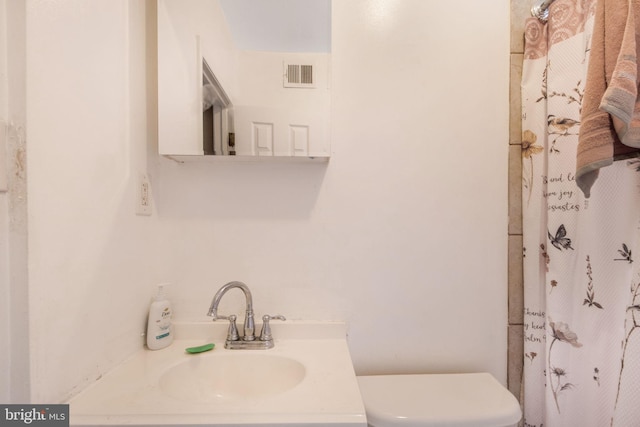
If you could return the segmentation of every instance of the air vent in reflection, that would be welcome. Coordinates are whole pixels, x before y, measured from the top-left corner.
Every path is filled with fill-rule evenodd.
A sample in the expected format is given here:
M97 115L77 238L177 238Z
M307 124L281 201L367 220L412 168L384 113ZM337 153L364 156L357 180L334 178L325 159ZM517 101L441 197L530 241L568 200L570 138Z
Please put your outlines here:
M284 87L297 88L311 88L315 87L315 84L313 70L313 65L307 64L294 64L284 63Z

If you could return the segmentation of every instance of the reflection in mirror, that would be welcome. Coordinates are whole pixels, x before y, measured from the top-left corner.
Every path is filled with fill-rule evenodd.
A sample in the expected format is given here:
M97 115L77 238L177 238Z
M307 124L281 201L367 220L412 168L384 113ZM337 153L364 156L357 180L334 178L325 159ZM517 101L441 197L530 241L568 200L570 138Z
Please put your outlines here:
M330 152L329 133L330 93L330 58L331 0L158 0L158 76L159 146L161 154L175 156L185 155L244 156L328 157Z
M231 101L218 81L212 71L205 59L203 59L202 64L203 75L202 84L203 136L203 151L205 155L235 155L235 147L233 129L233 123L232 106Z

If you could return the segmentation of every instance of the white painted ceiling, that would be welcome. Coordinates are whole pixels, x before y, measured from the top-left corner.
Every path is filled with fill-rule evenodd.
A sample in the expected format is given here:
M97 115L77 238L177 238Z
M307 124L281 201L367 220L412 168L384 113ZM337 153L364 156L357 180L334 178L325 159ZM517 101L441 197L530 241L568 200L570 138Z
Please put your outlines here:
M238 48L249 50L291 52L331 52L331 0L220 0L220 2L235 42Z

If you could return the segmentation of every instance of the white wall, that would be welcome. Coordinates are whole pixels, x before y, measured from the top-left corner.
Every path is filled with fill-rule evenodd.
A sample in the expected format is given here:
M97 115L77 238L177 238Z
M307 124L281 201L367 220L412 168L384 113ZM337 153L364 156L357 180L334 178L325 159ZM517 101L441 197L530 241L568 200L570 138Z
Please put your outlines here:
M141 0L72 0L54 3L27 1L27 87L29 230L29 282L30 286L32 401L56 403L95 380L143 344L142 333L153 286L162 279L156 266L161 238L154 227L155 218L135 216L135 190L139 174L147 169L145 34L145 2Z
M5 131L8 121L8 78L7 74L8 62L6 25L7 19L6 0L0 0L0 343L10 343L9 288L9 240L8 236L9 230L9 207L7 191L7 180L8 176L6 156L7 150L6 144ZM9 402L9 374L11 366L9 353L10 345L3 345L0 349L0 402Z
M342 291L349 301L351 350L358 373L488 370L504 381L506 374L506 280L508 61L508 2L444 1L362 1L334 3L333 85L334 153L323 194L331 203L333 247L339 248L331 265L340 266Z
M332 90L332 160L327 164L259 163L177 163L154 154L153 99L145 106L145 81L143 1L70 1L45 5L35 0L27 2L27 89L29 181L29 263L33 401L60 401L89 383L142 345L141 333L153 283L169 280L175 283L170 292L178 320L205 320L210 297L228 280L243 280L252 288L257 315L282 313L292 319L345 319L349 325L349 343L357 373L489 370L504 382L506 375L506 276L508 68L508 2L401 0L353 0L333 3ZM155 206L152 218L134 216L136 175L145 169L151 173ZM240 293L228 295L221 308L226 312L241 311Z
M0 341L4 344L0 353L0 402L24 402L28 400L30 391L28 304L26 191L25 126L25 63L24 59L25 29L25 4L19 0L1 0L0 5L0 148L0 240L0 319Z

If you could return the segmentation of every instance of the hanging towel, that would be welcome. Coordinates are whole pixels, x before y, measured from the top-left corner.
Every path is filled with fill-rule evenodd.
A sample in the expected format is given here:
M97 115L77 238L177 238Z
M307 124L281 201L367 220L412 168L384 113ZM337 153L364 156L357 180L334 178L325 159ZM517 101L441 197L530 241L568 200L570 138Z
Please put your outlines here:
M632 31L635 56L635 13L629 13L630 10L635 10L639 0L599 0L597 4L584 97L582 106L581 123L577 153L576 183L588 199L591 188L597 178L599 169L609 165L615 160L637 155L639 149L622 144L614 127L612 117L600 107L618 64L629 15L633 15L631 21L634 27L627 31ZM634 99L632 112L635 108L636 99ZM612 89L609 94L618 93ZM637 79L637 68L635 72Z
M628 146L640 148L640 100L638 96L638 85L639 81L638 66L638 49L640 45L637 34L638 24L640 24L640 0L628 0L628 10L627 19L623 34L619 55L609 84L600 105L601 109L611 114L613 126L621 142Z

